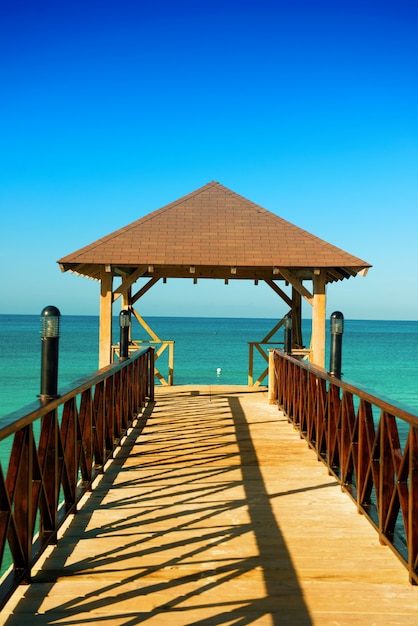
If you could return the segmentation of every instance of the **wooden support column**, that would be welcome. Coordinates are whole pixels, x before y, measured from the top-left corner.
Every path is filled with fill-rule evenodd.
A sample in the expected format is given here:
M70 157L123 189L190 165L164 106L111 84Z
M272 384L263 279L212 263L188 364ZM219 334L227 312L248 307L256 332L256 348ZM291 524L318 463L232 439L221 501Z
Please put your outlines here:
M112 292L113 278L113 274L111 268L105 266L102 271L100 290L100 316L99 339L99 369L108 365L111 363L112 329L112 308L113 296Z
M302 328L302 301L301 294L292 286L292 303L293 333L293 345L297 347L301 348L303 347Z
M313 300L312 323L311 354L310 360L314 364L324 368L325 366L325 352L326 330L326 287L325 272L320 270L315 270L313 277Z
M131 305L131 289L130 287L127 291L122 294L122 301L121 310L129 310Z
M122 293L122 301L121 310L124 310L131 311L132 294L132 290L130 286L126 291ZM129 341L133 340L132 339L132 324L130 324L129 329Z

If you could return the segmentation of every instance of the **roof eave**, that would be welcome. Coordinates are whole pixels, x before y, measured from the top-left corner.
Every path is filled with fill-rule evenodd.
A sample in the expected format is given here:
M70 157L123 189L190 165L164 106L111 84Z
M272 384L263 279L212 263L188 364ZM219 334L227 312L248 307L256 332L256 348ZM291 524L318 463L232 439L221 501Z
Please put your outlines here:
M280 273L280 267L272 266L243 266L231 264L222 266L191 264L150 264L146 265L146 270L140 273L142 277L181 278L243 279L254 280L284 280ZM365 277L371 265L366 264L361 266L343 266L301 267L293 266L285 268L301 280L311 280L314 272L320 270L326 271L326 283L339 281L359 274ZM111 271L116 275L130 275L140 266L134 265L121 265L59 262L61 271L73 273L100 281L103 270Z

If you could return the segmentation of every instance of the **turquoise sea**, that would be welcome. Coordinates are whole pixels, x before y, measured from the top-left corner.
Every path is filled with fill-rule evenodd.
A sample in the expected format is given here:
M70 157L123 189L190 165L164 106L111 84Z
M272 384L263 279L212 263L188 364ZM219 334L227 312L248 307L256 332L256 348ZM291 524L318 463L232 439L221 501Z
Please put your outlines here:
M196 383L207 384L247 384L249 342L262 340L278 321L273 319L194 318L150 317L145 319L161 340L175 340L174 384ZM379 395L391 398L393 403L406 407L418 415L418 321L390 321L346 320L343 341L343 377ZM33 402L40 390L40 376L41 324L39 315L0 315L0 417ZM66 387L74 381L95 371L98 363L98 318L94 316L63 316L61 320L59 347L59 388ZM136 339L149 339L149 335L135 322L132 335ZM310 320L303 320L303 338L306 345L310 342ZM254 379L262 372L266 364L257 356L254 371ZM167 369L166 360L162 357L158 364L164 376ZM273 340L283 342L283 330L279 330ZM116 317L114 343L118 341L118 321Z

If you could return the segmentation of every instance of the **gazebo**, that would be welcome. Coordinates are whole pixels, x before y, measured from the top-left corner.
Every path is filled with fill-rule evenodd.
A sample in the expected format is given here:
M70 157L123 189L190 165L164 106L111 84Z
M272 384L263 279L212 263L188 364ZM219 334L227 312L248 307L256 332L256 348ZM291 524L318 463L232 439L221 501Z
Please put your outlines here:
M100 281L99 368L111 363L113 302L121 298L121 308L135 313L134 304L159 281L176 278L203 279L239 280L264 281L288 306L293 318L293 340L295 347L302 346L301 323L301 303L303 297L312 307L312 326L311 343L308 357L312 363L324 367L325 358L326 285L359 274L365 275L370 265L364 261L318 238L216 182L210 182L202 187L108 235L62 258L58 262L62 271L68 271ZM135 284L140 279L147 281L135 291ZM290 294L283 289L290 284Z

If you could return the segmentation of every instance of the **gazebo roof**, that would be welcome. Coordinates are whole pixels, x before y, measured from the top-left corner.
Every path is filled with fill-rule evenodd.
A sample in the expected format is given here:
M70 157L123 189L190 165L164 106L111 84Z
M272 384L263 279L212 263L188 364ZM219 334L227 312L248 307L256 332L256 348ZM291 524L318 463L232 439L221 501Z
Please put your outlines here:
M284 279L279 269L289 270L300 279L311 279L315 270L325 269L327 282L348 278L368 269L370 264L322 240L239 195L216 182L211 182L193 192L58 260L62 271L70 271L96 279L100 278L103 267L112 267L114 274L128 275L134 272L141 276L204 278Z

